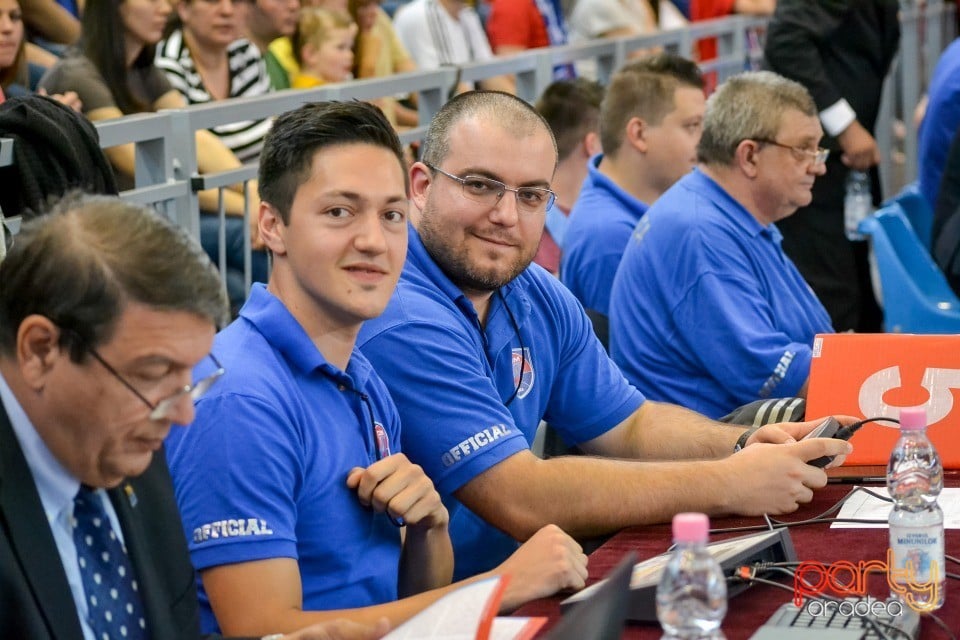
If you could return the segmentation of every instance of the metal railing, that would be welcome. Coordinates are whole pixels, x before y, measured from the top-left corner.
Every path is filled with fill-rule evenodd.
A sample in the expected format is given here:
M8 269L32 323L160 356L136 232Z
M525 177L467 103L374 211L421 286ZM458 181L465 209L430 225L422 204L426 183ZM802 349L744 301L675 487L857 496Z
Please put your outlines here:
M198 237L200 209L198 191L251 181L256 175L256 164L226 172L202 175L198 174L194 133L199 130L243 120L270 118L311 101L356 99L369 100L405 93L417 93L421 126L402 132L400 141L409 143L421 140L433 115L438 111L456 82L475 82L506 73L515 76L518 96L532 103L552 80L555 65L592 62L597 80L604 84L634 51L660 47L682 55L690 55L701 38L716 38L718 57L700 64L704 73L715 72L719 82L746 68L756 68L762 58L761 39L766 19L734 16L649 35L603 40L533 50L489 61L328 85L309 90L286 90L259 97L234 99L151 114L142 114L96 123L103 147L134 143L136 163L135 188L121 194L126 198L154 206ZM885 90L876 134L882 153L881 175L886 196L917 177L917 132L911 115L943 48L955 37L954 5L938 0L928 0L924 7L905 5L901 11L901 49ZM902 160L891 152L902 143L894 134L894 121L903 121ZM0 166L11 161L9 141L0 141ZM248 254L244 269L248 288L250 279L250 262ZM220 266L225 266L222 224ZM250 237L247 229L244 245L249 255Z

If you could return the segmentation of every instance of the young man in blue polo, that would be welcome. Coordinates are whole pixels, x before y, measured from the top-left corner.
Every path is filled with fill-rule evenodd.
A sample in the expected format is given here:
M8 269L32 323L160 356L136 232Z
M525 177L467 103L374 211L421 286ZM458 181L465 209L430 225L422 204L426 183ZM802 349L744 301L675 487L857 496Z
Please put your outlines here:
M448 514L429 478L400 451L400 421L383 382L354 344L362 322L382 313L397 283L407 250L407 180L399 140L379 110L363 102L310 104L278 117L268 137L260 162L260 234L275 259L268 285L256 285L239 318L217 336L212 350L228 372L217 387L197 404L195 424L169 443L169 458L193 561L199 571L204 627L249 635L292 628L333 617L399 623L440 596L450 581L453 561L448 531ZM497 570L514 576L504 602L507 608L564 588L582 587L586 574L583 550L556 527L551 527Z

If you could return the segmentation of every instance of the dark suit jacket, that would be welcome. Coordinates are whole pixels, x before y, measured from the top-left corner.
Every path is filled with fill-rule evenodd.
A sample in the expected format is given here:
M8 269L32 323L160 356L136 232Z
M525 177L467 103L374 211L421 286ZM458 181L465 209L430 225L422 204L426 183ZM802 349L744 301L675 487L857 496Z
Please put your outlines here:
M55 543L31 474L5 411L0 404L0 637L20 640L83 640L79 619ZM161 450L144 474L109 491L141 589L149 628L154 640L181 640L200 638L198 607L194 570L191 565L165 457Z

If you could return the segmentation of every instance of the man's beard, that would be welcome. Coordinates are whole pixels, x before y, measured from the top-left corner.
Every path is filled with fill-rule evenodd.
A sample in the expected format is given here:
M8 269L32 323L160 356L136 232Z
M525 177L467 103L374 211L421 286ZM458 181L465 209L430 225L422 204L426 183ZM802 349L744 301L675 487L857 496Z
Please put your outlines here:
M482 269L471 263L469 252L465 245L452 246L445 240L446 236L444 228L438 223L442 217L428 200L423 211L418 231L425 247L433 259L455 285L462 290L476 292L493 292L513 280L529 266L536 252L536 247L529 251L519 254L515 259L501 262L490 268Z

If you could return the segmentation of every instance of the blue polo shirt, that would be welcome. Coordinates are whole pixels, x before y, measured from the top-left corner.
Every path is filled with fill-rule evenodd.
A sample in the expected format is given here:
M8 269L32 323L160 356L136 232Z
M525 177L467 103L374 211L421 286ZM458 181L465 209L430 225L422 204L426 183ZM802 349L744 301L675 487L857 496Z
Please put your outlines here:
M193 563L200 570L219 565L274 558L296 558L300 570L305 611L368 606L395 600L401 544L398 529L383 515L363 507L345 483L351 467L367 467L378 459L373 422L386 432L390 452L399 452L399 419L388 392L364 356L355 350L345 372L328 363L282 302L257 283L237 320L217 335L212 349L227 373L197 404L195 422L190 428L174 430L167 444L168 459ZM219 631L200 581L202 627L207 632ZM210 373L209 361L196 372L197 377Z
M650 398L686 406L716 419L738 406L760 398L795 396L809 375L812 342L815 334L833 332L828 314L781 247L782 236L774 225L764 226L708 176L697 169L674 185L652 206L631 237L614 282L610 316L611 354L629 379Z
M399 284L384 314L364 324L357 344L384 379L397 405L403 425L402 450L433 479L451 514L450 530L455 552L455 578L459 579L495 567L517 548L517 542L481 520L450 495L500 461L530 447L541 418L550 422L569 445L591 440L625 420L643 403L643 396L629 385L597 340L582 308L558 281L538 265L532 265L492 296L486 326L482 327L472 304L431 259L415 230L411 229L407 260Z
M929 87L927 108L918 135L918 178L920 190L929 202L931 207L935 207L940 188L944 168L951 143L960 125L960 39L956 39L943 52L934 70Z
M589 162L588 173L576 202L572 208L564 240L561 244L562 252L560 276L562 281L586 309L592 309L608 315L613 279L632 231L647 209L647 205L626 192L598 169L603 154L592 157Z

